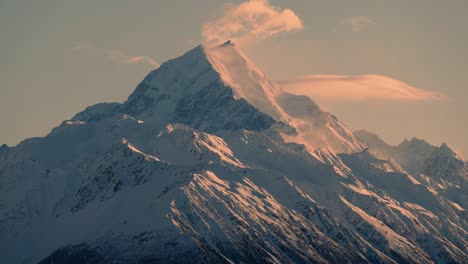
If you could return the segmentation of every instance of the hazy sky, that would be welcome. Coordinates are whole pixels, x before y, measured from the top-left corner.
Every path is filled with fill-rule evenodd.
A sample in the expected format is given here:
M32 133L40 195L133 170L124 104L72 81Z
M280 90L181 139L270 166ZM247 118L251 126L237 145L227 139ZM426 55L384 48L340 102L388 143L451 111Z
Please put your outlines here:
M239 38L246 53L272 80L302 80L309 75L334 76L333 85L344 80L358 80L360 86L352 86L346 91L351 96L331 97L314 90L315 100L353 129L365 128L378 134L393 145L413 136L425 139L434 144L446 142L454 147L466 158L468 154L468 37L466 33L468 23L468 1L464 0L306 0L271 0L270 4L284 9L273 9L276 13L265 13L284 20L281 26L269 20L254 23L271 23L263 28L283 31L270 37L260 32L255 33L259 39ZM146 74L159 63L180 55L202 42L202 26L213 22L222 23L233 20L229 11L233 6L223 6L223 1L205 0L85 0L75 1L53 0L0 0L0 143L14 145L24 138L45 135L54 127L91 104L106 101L124 101ZM400 93L392 84L427 96L410 100L378 94ZM353 96L362 93L379 91L377 96ZM364 77L347 78L351 75L376 75ZM238 6L242 1L228 1ZM289 8L291 13L280 13Z

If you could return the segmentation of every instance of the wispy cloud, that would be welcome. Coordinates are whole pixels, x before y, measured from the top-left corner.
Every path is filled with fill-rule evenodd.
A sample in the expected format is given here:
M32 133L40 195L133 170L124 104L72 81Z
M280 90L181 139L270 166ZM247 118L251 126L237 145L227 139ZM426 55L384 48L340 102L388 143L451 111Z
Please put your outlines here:
M368 27L369 25L374 24L374 20L372 17L368 16L354 16L344 20L344 24L350 28L353 32L358 32L362 31Z
M283 9L271 5L268 0L251 0L238 4L229 4L224 6L221 15L206 21L202 27L202 36L205 43L212 44L223 42L230 39L240 45L247 45L255 41L259 41L283 32L289 32L303 29L303 24L300 18L290 9Z
M138 63L146 64L152 67L157 67L160 65L154 59L148 56L141 55L137 56L130 55L120 50L114 49L107 49L109 50L104 50L105 52L105 56L109 59L115 61L124 63L129 64L140 64Z
M128 54L122 50L118 49L103 48L99 48L91 44L87 43L76 43L72 48L73 51L85 51L90 54L94 56L99 57L105 60L115 62L127 64L143 64L148 65L152 67L159 67L159 63L156 60L149 56L141 55L132 55Z
M424 101L441 99L443 96L434 92L429 91L413 87L398 80L379 75L346 76L326 75L311 75L278 82L285 91L296 94L309 96L311 98L323 99L335 101L365 101L376 100L399 101Z

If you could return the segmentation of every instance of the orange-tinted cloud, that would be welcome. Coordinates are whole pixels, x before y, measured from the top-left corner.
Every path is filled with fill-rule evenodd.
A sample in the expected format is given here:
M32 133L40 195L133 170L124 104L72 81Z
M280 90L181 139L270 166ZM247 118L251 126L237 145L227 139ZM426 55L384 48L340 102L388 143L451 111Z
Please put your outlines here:
M373 18L368 16L354 16L344 20L344 23L348 26L349 26L352 31L355 32L359 32L363 30L371 24L375 23L374 22Z
M262 40L274 35L284 32L288 32L303 29L303 24L300 18L290 9L283 9L270 5L269 0L250 0L239 4L230 4L225 6L221 16L206 21L202 27L202 36L205 43L210 44L214 44L224 42L227 40L231 40L240 45L244 46L256 41Z
M294 94L305 95L311 98L323 99L337 101L354 101L377 100L404 101L423 101L439 99L442 97L440 94L413 87L398 80L379 75L346 76L326 75L311 75L278 82L282 88L286 91Z
M107 49L95 47L94 45L87 43L76 43L71 50L74 51L85 51L90 54L97 57L101 57L106 60L116 62L127 64L144 64L148 65L152 67L159 67L159 63L154 59L149 56L141 55L136 56L134 55L130 55L123 51L118 49Z

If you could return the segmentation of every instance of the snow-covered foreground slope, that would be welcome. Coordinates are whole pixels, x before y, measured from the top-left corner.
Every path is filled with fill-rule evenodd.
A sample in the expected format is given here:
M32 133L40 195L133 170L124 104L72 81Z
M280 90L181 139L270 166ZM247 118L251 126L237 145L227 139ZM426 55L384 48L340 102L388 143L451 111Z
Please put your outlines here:
M404 164L376 157L339 121L306 98L287 94L269 80L231 43L211 48L198 47L181 57L168 62L149 74L125 103L99 104L88 108L62 124L45 137L29 139L14 147L0 147L0 255L5 263L462 263L468 262L467 216L461 190L466 184L466 173L446 164L446 155L435 153L426 169L431 178L446 177L443 191L434 187L436 181L407 173ZM460 181L453 173L465 173Z

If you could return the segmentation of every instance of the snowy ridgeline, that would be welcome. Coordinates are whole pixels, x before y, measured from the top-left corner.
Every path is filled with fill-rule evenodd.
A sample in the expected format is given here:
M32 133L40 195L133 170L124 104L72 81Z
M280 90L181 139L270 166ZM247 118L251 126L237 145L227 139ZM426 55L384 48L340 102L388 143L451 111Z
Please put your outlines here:
M214 47L198 47L178 58L167 62L144 79L125 103L108 103L92 106L62 124L45 137L26 140L14 147L0 146L0 254L5 263L351 263L468 263L466 162L446 145L435 147L421 140L404 141L400 146L389 146L375 135L362 131L353 133L332 115L323 111L310 99L285 93L271 81L232 43Z

